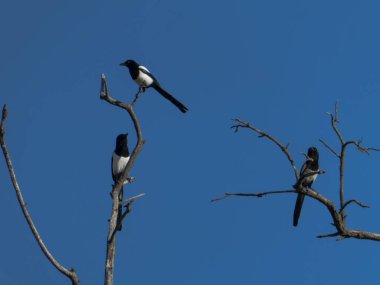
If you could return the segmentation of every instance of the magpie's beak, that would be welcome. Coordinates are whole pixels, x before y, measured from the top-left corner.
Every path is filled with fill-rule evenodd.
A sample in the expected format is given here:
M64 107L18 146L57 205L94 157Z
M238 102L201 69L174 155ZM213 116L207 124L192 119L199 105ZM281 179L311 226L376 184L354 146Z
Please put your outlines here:
M119 65L121 66L126 66L126 63L124 62Z

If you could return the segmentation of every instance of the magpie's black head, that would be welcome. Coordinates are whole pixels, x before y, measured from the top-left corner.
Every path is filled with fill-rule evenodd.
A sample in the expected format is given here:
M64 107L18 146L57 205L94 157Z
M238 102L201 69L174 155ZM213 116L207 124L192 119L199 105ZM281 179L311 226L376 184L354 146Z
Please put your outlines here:
M119 152L124 149L127 148L127 143L128 133L124 134L119 134L116 139L116 146L115 150Z
M136 61L132 60L127 60L119 65L124 66L125 66L129 68L134 67L138 67L139 65Z
M318 151L316 147L313 146L309 148L308 151L308 157L312 158L313 160L317 160L319 159L319 155Z

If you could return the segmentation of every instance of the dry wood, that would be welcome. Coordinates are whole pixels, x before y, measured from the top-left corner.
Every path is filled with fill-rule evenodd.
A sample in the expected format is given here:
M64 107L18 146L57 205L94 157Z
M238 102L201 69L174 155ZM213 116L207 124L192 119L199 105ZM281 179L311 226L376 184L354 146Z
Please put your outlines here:
M32 219L28 211L22 195L21 190L18 184L12 163L11 158L5 143L5 123L7 116L7 108L4 104L2 112L2 116L0 130L0 142L1 146L11 178L13 186L17 196L18 201L23 213L26 220L35 238L43 253L56 269L62 273L72 281L72 285L79 285L79 280L76 271L73 269L68 269L61 265L54 257L50 252L42 240Z
M139 122L131 104L126 104L111 97L109 91L105 75L102 73L101 80L100 100L104 100L110 104L123 109L128 113L133 123L137 138L137 142L132 152L129 160L123 174L115 184L112 191L112 195L113 201L111 218L109 220L109 231L107 237L107 247L105 269L105 276L104 285L112 285L114 278L114 264L116 249L116 234L120 224L131 210L131 205L140 195L136 196L126 204L126 208L122 215L122 219L118 222L117 218L118 214L119 201L118 197L125 181L126 181L135 161L145 142L142 135L142 131ZM140 91L135 97L134 104L138 98Z
M338 103L335 103L335 114L329 113L331 126L334 132L338 138L341 146L340 152L335 151L332 147L323 140L319 140L331 153L339 159L339 208L335 207L334 203L315 190L313 189L307 189L299 185L297 189L262 192L258 193L225 193L224 196L211 200L213 202L219 201L232 196L242 196L261 197L274 194L301 193L315 200L326 207L330 214L333 221L332 225L336 228L336 232L331 234L317 236L318 238L335 237L339 237L340 240L347 238L365 239L369 240L380 241L380 234L359 230L351 229L346 226L346 217L345 210L348 205L354 203L363 208L367 208L370 207L354 199L345 202L344 195L344 171L346 150L348 145L354 145L360 152L368 154L371 151L380 151L379 148L364 147L360 144L363 142L351 140L346 142L337 126L339 122L338 117ZM297 179L299 179L299 174L295 166L294 161L287 147L282 144L273 136L260 130L249 123L237 118L232 120L238 123L230 128L234 128L236 133L241 128L247 128L259 134L259 137L265 137L267 138L277 145L286 156L291 165ZM323 174L325 171L319 171L318 174Z

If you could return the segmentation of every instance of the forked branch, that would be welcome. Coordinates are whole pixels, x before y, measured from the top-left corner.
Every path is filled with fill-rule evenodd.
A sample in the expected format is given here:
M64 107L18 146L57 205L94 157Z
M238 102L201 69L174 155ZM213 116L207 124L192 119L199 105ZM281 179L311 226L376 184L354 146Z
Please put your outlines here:
M112 191L113 202L111 218L109 224L109 230L107 238L107 249L105 271L105 285L113 285L114 269L114 260L116 249L116 232L123 220L130 211L130 206L141 194L135 197L126 206L126 210L123 214L121 219L118 221L119 194L122 188L124 183L127 179L136 159L142 148L145 142L142 135L142 131L139 122L131 104L126 104L111 97L109 91L105 75L102 73L101 80L100 100L104 100L110 104L123 109L128 113L133 123L137 138L137 142L132 152L129 160L123 174L115 184ZM136 101L140 92L136 96L134 102Z
M360 140L356 141L352 140L348 141L345 141L340 131L337 126L339 122L338 117L339 112L338 111L339 104L336 101L334 114L330 113L327 113L330 117L331 126L338 138L340 143L340 152L339 154L328 145L327 143L322 140L319 141L337 157L339 158L339 186L340 208L340 213L344 223L346 219L345 208L347 204L345 201L344 185L344 181L345 161L347 147L350 145L354 145L361 152L367 154L371 151L380 151L378 148L364 147L361 145L362 141ZM355 200L349 200L352 201L357 201Z
M123 207L124 205L125 209L121 216L121 217L117 222L116 228L115 228L110 237L109 240L113 240L114 238L114 236L117 232L117 230L123 222L126 217L131 211L131 204L139 198L145 195L145 193L141 193L143 194L140 194L130 198L123 202Z
M344 171L346 148L350 145L355 145L357 149L363 153L369 154L370 151L380 151L379 148L364 147L361 145L362 141L345 141L340 131L337 126L339 122L338 117L338 103L336 103L334 114L329 113L331 126L334 132L337 136L340 142L341 146L340 152L335 151L329 144L322 140L319 141L335 156L339 159L339 167L340 171L339 180L340 205L339 210L335 207L334 203L313 189L307 189L300 185L296 185L297 189L262 192L258 193L227 193L223 196L212 200L212 202L219 201L232 196L256 197L260 198L268 195L294 193L296 194L301 193L315 200L325 206L331 215L336 232L331 234L317 236L318 238L335 237L339 236L339 239L352 238L380 241L380 234L358 230L350 229L346 226L346 217L345 210L347 206L354 203L363 208L367 208L370 207L354 199L345 202L344 197ZM288 159L298 181L299 179L299 173L298 173L291 155L288 149L288 144L286 147L270 134L260 130L249 123L239 119L232 119L239 124L231 126L236 132L241 128L247 128L259 134L259 138L266 137L278 146ZM317 174L322 174L325 172L321 170ZM308 173L312 175L316 173Z

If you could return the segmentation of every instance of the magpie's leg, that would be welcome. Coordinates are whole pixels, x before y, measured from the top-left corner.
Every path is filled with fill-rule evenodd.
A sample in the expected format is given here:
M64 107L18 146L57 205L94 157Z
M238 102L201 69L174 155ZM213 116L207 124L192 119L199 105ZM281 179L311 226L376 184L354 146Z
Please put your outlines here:
M131 104L133 107L134 105L137 101L141 94L145 92L145 87L142 87L140 86L138 91L132 103Z

